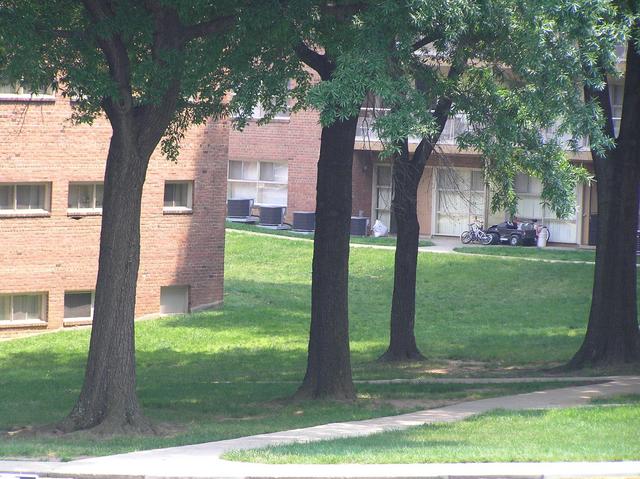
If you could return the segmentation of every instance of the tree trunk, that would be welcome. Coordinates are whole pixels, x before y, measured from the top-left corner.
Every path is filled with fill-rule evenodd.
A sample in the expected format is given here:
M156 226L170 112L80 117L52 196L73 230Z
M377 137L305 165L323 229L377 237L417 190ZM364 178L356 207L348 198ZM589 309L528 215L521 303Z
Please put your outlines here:
M397 235L394 271L394 282L390 326L390 341L388 349L378 360L382 361L412 361L425 359L417 347L414 331L417 263L419 235L420 228L417 215L417 189L424 170L427 157L420 148L411 159L408 152L408 141L403 142L401 155L394 159L393 176L394 194L392 204L392 210L396 219Z
M598 191L598 239L592 300L587 332L582 346L569 363L570 368L589 366L608 366L640 361L640 333L638 329L637 304L636 238L638 223L638 191L640 176L640 57L635 51L634 45L630 43L628 48L623 110L620 133L616 141L616 146L604 159L593 153ZM611 107L602 103L609 100L607 90L599 98L605 112L611 112ZM613 133L611 119L607 128Z
M357 115L323 128L318 166L316 209L316 222L312 277L312 307L307 369L303 382L297 393L297 397L351 400L355 398L355 390L352 380L350 359L348 313L348 281L350 222L352 203L352 165Z
M105 434L136 432L152 432L152 427L142 414L136 393L134 326L135 303L140 251L140 216L142 191L150 154L140 154L136 145L133 130L118 131L114 128L106 164L98 275L95 294L94 314L88 358L83 386L78 400L71 412L58 426L64 432L91 428L95 432Z

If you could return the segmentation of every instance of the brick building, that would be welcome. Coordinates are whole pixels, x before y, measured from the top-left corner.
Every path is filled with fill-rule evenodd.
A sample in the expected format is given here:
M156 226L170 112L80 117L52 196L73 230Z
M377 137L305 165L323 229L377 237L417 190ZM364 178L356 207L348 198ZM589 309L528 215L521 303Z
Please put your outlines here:
M53 329L91 322L98 259L103 177L111 130L107 120L99 119L92 125L72 125L69 120L72 110L68 99L52 94L31 96L9 86L0 88L0 281L0 334L26 329ZM227 122L217 122L191 129L185 138L177 164L167 161L157 152L152 156L143 193L141 224L141 257L137 293L136 316L194 310L221 303L223 290L224 224L229 131Z
M266 125L258 126L252 121L243 132L230 131L228 198L253 198L256 204L282 205L288 207L285 221L292 222L294 210L315 211L315 187L321 130L318 113L311 110L293 114L283 113ZM506 212L490 212L491 193L483 180L481 159L477 152L457 150L456 137L468 127L465 117L460 115L447 122L434 154L428 161L418 191L418 215L422 236L458 236L476 219L488 226L503 221L507 216ZM374 110L376 115L385 113L375 98L369 98L365 105L376 105L375 109L362 107L357 129L353 167L353 214L368 216L372 222L379 219L393 230L394 223L391 211L392 186L390 162L380 159L381 144L372 128ZM520 199L516 216L523 218L535 218L549 227L552 242L579 245L596 244L597 217L597 188L595 183L578 185L575 192L576 202L574 214L567 218L559 218L541 201L542 185L538 179L518 174L515 187ZM620 122L624 85L623 77L610 78L610 94L616 132ZM579 152L566 151L570 161L593 172L592 158L587 142L583 141ZM616 50L619 70L623 75L625 70L626 45L619 45ZM256 120L263 116L258 107L253 113ZM419 142L410 140L410 153Z
M286 221L292 221L292 211L311 211L315 210L315 184L321 132L318 113L310 110L290 115L282 114L266 125L258 126L252 121L243 132L230 131L228 198L254 198L257 205L268 204L287 206ZM506 216L505 212L491 213L489 207L490 194L483 180L481 158L476 152L458 150L455 137L467 128L466 120L462 115L447 122L434 156L428 162L418 191L418 212L422 236L458 236L476 218L487 225L503 221ZM356 137L353 167L353 214L380 220L393 228L393 220L390 207L392 194L391 165L379 157L382 146L372 129L372 109L362 108ZM549 227L552 242L583 245L592 243L590 223L597 212L595 185L580 185L577 189L575 215L560 220L541 201L541 185L538 180L520 174L515 183L520 200L517 216L525 218L536 218ZM567 152L573 162L591 169L591 154L585 142L579 152ZM614 104L621 103L622 85L614 85L612 89ZM417 145L417 141L410 141L411 152ZM254 116L260 118L259 109Z
M279 205L287 207L286 220L291 221L293 211L315 211L317 168L320 146L321 129L318 111L308 110L292 114L283 112L266 125L257 126L256 121L262 117L261 111L258 107L254 112L253 119L243 131L231 130L229 144L228 198L240 199L253 198L257 206L264 205ZM363 212L366 216L371 212L372 190L372 159L378 155L365 150L356 152L353 167L353 214Z

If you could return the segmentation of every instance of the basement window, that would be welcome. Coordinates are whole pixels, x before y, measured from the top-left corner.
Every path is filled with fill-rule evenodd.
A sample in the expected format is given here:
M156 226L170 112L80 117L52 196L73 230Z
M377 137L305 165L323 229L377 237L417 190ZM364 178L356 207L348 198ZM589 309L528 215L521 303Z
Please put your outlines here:
M68 198L68 214L102 214L104 187L102 182L90 183L82 183L69 183Z
M46 322L46 301L47 295L42 293L30 293L26 294L0 295L0 325L7 325L11 326L24 324L27 325L42 323Z
M8 184L0 184L0 216L37 216L48 215L50 211L50 183L18 183Z
M91 322L93 316L94 302L94 293L91 291L71 291L65 292L64 299L64 325L78 324L82 324Z

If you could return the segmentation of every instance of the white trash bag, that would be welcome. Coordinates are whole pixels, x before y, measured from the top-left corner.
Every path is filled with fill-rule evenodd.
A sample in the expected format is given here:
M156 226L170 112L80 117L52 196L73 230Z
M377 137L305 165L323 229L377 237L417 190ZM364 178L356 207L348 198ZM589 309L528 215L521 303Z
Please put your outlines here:
M374 237L380 237L387 236L388 232L388 227L383 223L380 220L376 220L374 224L371 229Z

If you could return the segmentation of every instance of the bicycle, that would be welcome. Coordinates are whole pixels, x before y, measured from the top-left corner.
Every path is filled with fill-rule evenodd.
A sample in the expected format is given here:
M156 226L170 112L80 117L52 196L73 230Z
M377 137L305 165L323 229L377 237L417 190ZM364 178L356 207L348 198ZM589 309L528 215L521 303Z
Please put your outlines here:
M493 239L492 235L485 233L482 229L481 224L477 223L470 223L469 226L469 230L462 232L460 236L461 242L464 244L468 244L472 242L476 242L485 245L490 245Z

